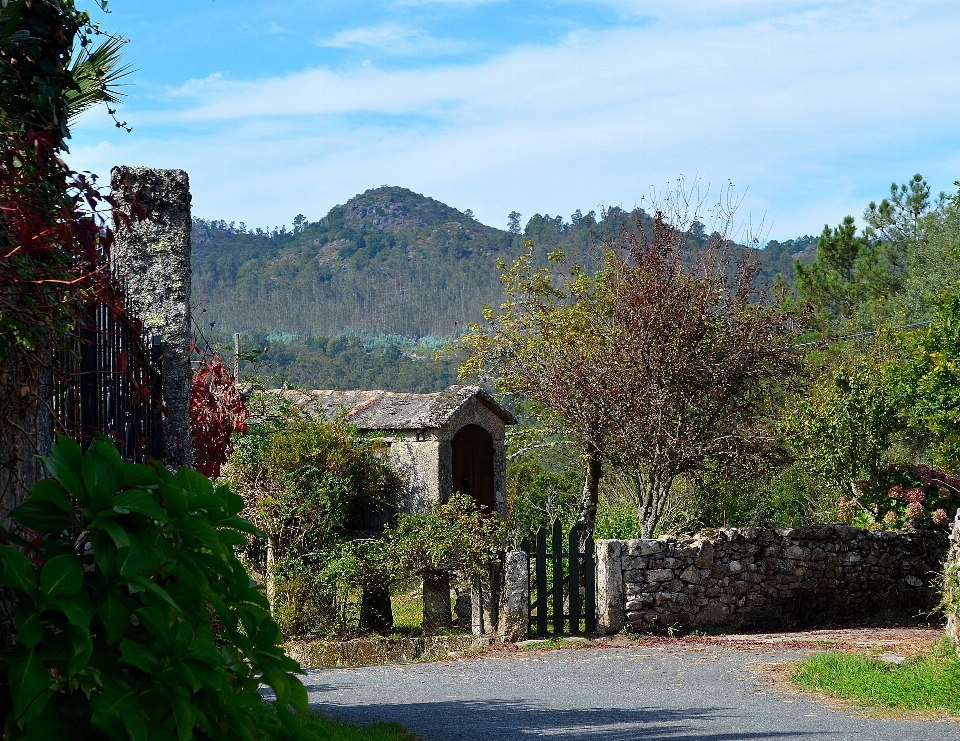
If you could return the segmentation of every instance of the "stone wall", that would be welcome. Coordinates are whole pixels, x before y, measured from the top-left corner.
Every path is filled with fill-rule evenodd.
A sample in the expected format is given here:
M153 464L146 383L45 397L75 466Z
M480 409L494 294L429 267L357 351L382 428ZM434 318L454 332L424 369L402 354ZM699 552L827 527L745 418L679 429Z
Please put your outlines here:
M833 623L869 618L908 618L935 608L939 600L937 585L947 547L946 535L928 532L874 532L843 526L825 526L771 531L754 528L701 531L698 535L678 539L667 535L656 540L598 541L598 622L601 630L612 633L625 627L637 631L713 627L772 629Z

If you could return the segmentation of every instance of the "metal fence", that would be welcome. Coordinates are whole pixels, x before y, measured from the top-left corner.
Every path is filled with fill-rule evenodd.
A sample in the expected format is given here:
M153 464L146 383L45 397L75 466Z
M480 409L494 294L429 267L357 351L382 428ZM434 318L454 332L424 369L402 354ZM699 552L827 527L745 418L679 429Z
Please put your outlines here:
M99 431L111 437L124 460L140 463L163 458L161 343L159 336L141 337L132 325L116 317L107 306L98 306L92 310L54 357L51 408L55 430L76 439L85 450Z
M525 537L519 547L528 554L531 569L530 586L529 622L531 635L544 638L552 630L552 635L591 633L596 632L596 599L595 588L596 570L594 542L592 536L587 538L581 551L578 531L574 526L564 538L563 528L559 520L555 520L552 527L551 547L548 552L548 536L543 526L537 530L533 551Z

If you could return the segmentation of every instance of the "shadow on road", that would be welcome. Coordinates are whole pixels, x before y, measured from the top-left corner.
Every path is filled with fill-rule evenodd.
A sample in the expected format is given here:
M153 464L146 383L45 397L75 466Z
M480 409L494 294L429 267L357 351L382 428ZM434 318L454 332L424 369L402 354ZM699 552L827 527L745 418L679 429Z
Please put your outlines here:
M802 739L814 736L820 739L838 735L822 731L709 731L710 722L743 717L737 709L716 707L692 708L683 710L654 708L587 708L563 710L541 706L530 702L493 700L489 701L464 700L460 701L403 703L379 702L373 697L369 703L352 705L322 703L322 692L336 688L318 683L306 686L312 699L321 699L311 706L337 720L360 724L390 721L400 722L426 741L443 741L484 739L488 741L531 738L547 738L558 741L585 741L590 738L605 741L754 741ZM729 729L737 722L719 723Z

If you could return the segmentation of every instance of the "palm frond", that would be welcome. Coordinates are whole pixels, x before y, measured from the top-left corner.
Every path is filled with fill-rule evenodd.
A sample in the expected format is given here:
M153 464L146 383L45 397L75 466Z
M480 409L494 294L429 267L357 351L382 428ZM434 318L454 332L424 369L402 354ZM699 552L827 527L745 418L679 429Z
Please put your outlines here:
M70 70L80 89L67 91L68 123L72 125L82 113L99 103L118 104L124 93L117 89L126 85L118 81L135 71L129 63L121 66L122 58L122 48L128 41L121 37L109 37L101 44L95 48L81 47L72 63Z

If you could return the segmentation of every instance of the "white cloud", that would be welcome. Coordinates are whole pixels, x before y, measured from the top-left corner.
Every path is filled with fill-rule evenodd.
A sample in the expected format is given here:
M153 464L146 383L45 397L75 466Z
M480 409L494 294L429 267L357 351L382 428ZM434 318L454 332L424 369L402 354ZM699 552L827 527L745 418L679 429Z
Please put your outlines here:
M392 23L382 25L349 29L338 32L334 36L318 40L318 45L326 47L339 48L369 47L395 54L451 54L464 50L468 45L463 42L436 38L420 30Z
M524 46L483 62L386 69L369 66L343 70L315 68L264 80L234 80L218 75L191 81L171 93L169 108L144 116L126 115L141 133L117 147L74 146L74 157L102 168L108 158L185 167L192 173L197 214L258 224L282 223L299 210L314 218L355 193L382 183L401 184L476 213L483 221L502 226L509 211L567 213L604 204L635 205L651 185L665 187L681 172L717 184L731 180L749 191L743 208L773 223L772 237L787 238L861 211L866 200L882 196L890 182L922 171L936 188L950 189L960 160L954 125L960 116L960 56L953 51L960 8L943 2L858 4L700 0L668 6L654 24L573 33L554 46ZM403 29L379 26L339 43L384 43L392 32L403 38ZM698 14L723 13L744 16L727 24L704 23Z

